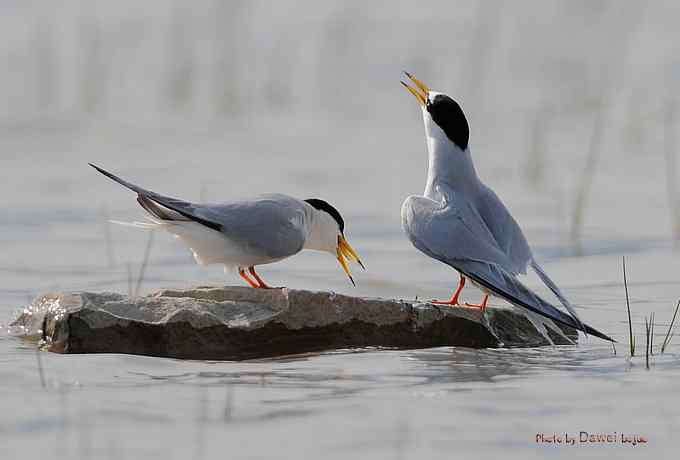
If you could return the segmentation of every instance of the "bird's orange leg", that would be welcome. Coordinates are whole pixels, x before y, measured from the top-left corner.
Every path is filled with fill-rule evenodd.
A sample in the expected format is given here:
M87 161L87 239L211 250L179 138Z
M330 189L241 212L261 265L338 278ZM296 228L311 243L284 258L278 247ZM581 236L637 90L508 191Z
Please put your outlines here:
M473 304L465 303L464 305L467 307L473 308L477 308L482 312L484 312L487 306L488 298L489 298L489 294L485 294L481 304Z
M250 266L248 270L251 275L256 279L259 284L259 288L270 289L272 288L266 284L255 271L255 270L254 266Z
M459 306L459 296L463 289L466 281L466 278L461 275L460 278L459 284L451 299L447 301L433 300L430 303L444 305Z
M238 271L240 276L253 288L259 288L260 286L254 281L250 279L242 268L239 268Z

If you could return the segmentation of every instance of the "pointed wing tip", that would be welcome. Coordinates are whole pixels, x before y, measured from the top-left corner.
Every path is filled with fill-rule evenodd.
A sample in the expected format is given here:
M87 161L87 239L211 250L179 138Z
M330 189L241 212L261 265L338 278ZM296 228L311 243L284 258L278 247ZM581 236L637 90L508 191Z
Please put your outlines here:
M89 163L87 164L102 174L106 176L115 180L113 174L112 174L100 167L92 163L87 162Z
M607 341L615 342L612 338L604 334L556 308L552 305L544 301L540 297L534 296L541 302L534 305L527 299L521 299L518 296L499 288L487 280L468 271L462 271L460 268L454 267L462 274L488 289L495 295L504 299L514 305L521 307L570 327L587 335L591 335ZM508 275L505 279L515 283L523 289L529 290L524 285L515 278ZM542 308L543 306L550 307L551 311L547 311Z
M607 341L614 343L618 343L617 341L605 334L589 326L585 325L585 330L583 330L584 334L593 336L601 339Z

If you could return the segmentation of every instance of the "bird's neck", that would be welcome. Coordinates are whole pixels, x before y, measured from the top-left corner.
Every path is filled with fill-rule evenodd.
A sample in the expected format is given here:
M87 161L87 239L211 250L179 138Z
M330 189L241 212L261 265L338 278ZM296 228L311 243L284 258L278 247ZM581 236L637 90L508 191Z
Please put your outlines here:
M332 219L328 213L316 210L309 205L306 214L306 220L307 236L303 248L313 250L334 253L337 246L337 236L338 230L337 223Z
M424 196L440 202L447 191L462 193L471 192L480 187L480 182L473 164L469 147L463 150L448 140L435 136L427 135L428 147L428 169L426 185Z

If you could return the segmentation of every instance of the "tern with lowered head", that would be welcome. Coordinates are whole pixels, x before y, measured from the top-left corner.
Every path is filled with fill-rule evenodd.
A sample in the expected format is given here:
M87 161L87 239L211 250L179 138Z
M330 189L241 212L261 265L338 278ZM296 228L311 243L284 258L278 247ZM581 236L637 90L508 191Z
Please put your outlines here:
M433 303L460 306L459 297L467 279L482 289L485 297L479 305L463 304L469 307L485 310L490 293L513 305L606 340L613 341L610 337L581 322L572 306L557 286L535 260L522 230L498 196L478 178L469 147L469 124L459 104L447 95L432 90L409 73L405 73L414 86L401 82L415 97L422 108L429 162L424 196L410 196L403 203L401 213L403 228L413 245L428 256L446 264L460 272L460 281L451 299ZM518 274L526 274L528 266L532 268L568 311L564 312L538 296L517 279Z
M355 284L348 267L347 260L354 261L364 267L358 256L344 236L345 224L341 214L332 205L321 199L300 200L283 194L269 194L246 200L212 204L199 204L161 195L132 184L90 163L93 168L113 180L137 193L137 201L150 215L149 222L127 224L148 229L163 229L174 235L190 248L197 263L202 265L221 264L227 269L236 269L241 277L253 288L270 288L255 271L255 266L273 263L292 256L305 249L327 252L335 256L353 285Z

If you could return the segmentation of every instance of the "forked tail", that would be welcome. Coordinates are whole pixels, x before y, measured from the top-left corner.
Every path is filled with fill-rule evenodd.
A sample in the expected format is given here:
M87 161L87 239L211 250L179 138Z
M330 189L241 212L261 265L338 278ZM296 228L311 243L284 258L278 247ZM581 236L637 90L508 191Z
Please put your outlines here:
M587 334L587 332L583 324L577 314L574 308L562 293L560 289L557 286L543 270L535 260L532 260L531 265L534 270L543 282L553 293L567 310L579 326L580 330Z

